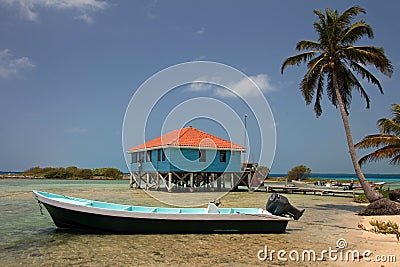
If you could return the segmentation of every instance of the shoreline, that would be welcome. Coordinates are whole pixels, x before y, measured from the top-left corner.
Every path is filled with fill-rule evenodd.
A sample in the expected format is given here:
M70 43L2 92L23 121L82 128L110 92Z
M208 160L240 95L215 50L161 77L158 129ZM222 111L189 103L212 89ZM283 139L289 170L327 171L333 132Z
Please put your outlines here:
M20 180L24 179L29 180L29 179L34 180L57 180L61 181L66 180L64 181L73 180L89 180L87 181L94 180L117 180L115 181L122 180L128 180L130 179L130 175L128 174L123 174L121 178L117 179L112 177L98 176L93 176L97 178L93 178L87 179L73 177L69 178L47 178L35 176L21 175L0 175L0 179L18 179Z

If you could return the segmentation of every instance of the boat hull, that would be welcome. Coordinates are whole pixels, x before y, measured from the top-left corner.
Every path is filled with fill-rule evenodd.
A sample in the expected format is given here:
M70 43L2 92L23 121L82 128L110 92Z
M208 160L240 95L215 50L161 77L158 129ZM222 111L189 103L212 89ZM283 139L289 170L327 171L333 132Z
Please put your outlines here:
M138 234L146 234L157 233L161 234L188 233L284 233L288 222L287 220L282 221L274 220L269 221L263 220L203 220L199 219L187 220L156 219L108 216L75 211L44 204L52 218L56 226L62 228L71 228L91 230L96 230L108 232Z
M105 232L131 234L187 234L196 233L200 234L207 233L284 233L287 227L288 219L264 214L196 214L191 215L155 214L137 214L134 212L127 213L119 212L107 212L96 209L90 210L90 208L77 206L60 204L55 201L37 198L40 203L46 208L57 227L62 228L68 228L86 230L92 230Z

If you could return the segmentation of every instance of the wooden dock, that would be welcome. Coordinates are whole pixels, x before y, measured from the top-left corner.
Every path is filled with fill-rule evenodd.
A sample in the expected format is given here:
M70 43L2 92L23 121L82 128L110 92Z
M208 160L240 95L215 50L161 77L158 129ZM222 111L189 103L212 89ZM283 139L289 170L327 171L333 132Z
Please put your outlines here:
M265 191L268 192L292 193L301 193L305 194L310 193L322 195L343 196L353 197L353 198L357 195L358 195L364 192L361 190L354 190L356 189L351 190L335 189L331 187L321 188L323 187L299 187L288 185L287 186L283 185L271 185L265 184Z

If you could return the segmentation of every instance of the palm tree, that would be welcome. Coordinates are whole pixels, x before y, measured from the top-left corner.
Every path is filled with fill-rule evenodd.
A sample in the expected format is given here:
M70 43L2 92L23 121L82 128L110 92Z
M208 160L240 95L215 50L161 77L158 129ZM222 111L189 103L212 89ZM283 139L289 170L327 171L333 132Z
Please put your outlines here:
M359 160L359 164L361 165L369 161L377 161L384 158L391 158L390 163L394 165L400 165L400 104L392 104L392 112L393 116L392 119L383 118L378 120L377 124L382 134L369 135L360 142L355 145L355 147L360 149L373 148L378 148L375 152L370 153L363 157Z
M382 48L371 46L355 46L354 43L365 36L373 38L373 29L362 20L352 23L353 18L361 13L366 13L363 8L356 6L348 9L341 14L336 10L325 9L325 14L318 10L313 10L319 21L314 22L314 28L319 36L318 41L304 40L297 43L296 49L304 52L288 58L283 62L281 70L282 74L287 66L298 65L303 62L307 64L308 69L300 84L300 89L307 105L311 104L314 98L314 110L318 118L322 114L321 101L325 87L328 98L335 107L339 107L347 139L350 154L355 172L368 200L372 202L382 198L381 194L371 189L361 170L356 154L348 120L348 112L351 102L353 89L361 93L361 97L365 99L367 108L370 102L369 97L356 75L377 86L381 93L383 93L382 87L378 79L365 67L371 65L385 75L390 77L393 71L392 64L386 56Z

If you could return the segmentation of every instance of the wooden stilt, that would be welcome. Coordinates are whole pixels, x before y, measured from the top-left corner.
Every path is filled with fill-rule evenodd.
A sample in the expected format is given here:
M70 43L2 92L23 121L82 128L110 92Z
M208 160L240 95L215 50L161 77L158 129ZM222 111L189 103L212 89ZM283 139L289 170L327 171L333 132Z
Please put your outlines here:
M170 171L168 174L168 192L171 192L172 190L172 174Z
M141 177L142 175L140 171L137 177L136 182L139 190L141 187Z
M133 188L134 180L132 172L130 175L130 188Z
M216 190L214 188L214 184L215 174L213 173L211 173L210 183L211 185L211 191L212 191Z
M194 186L193 182L194 174L192 173L190 173L190 192L193 192L194 190Z
M251 173L248 173L247 178L248 191L250 192L251 190Z
M158 190L160 186L160 173L156 173L156 190Z
M150 175L147 171L146 176L146 182L145 189L148 190L149 189L150 179Z
M221 191L221 185L222 183L221 178L223 181L223 174L218 177L216 177L217 181L217 191Z

